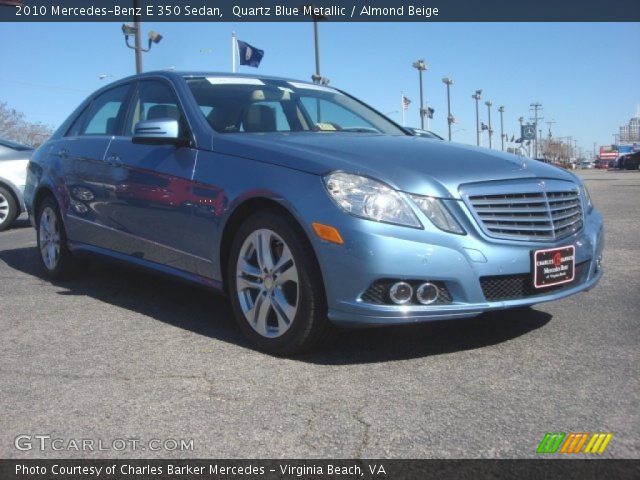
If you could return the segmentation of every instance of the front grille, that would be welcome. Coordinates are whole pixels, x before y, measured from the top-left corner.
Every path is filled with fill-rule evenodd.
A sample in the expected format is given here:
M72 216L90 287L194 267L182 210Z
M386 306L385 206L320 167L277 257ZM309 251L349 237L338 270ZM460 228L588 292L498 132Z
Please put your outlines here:
M576 284L582 282L585 276L588 272L589 261L585 261L575 265L575 276L572 282L536 289L533 285L532 275L530 273L511 275L487 276L480 278L481 285L485 298L489 301L496 301L523 298L539 295L543 295L553 291L572 287Z
M369 287L361 296L362 300L369 303L395 305L389 297L389 290L392 285L399 281L405 281L411 285L416 290L419 285L425 282L425 280L408 280L386 279L382 279L374 282ZM431 281L438 289L439 294L437 300L429 305L447 304L451 303L452 299L451 295L444 282L438 281ZM422 305L416 301L414 295L414 299L408 304Z
M517 193L470 195L468 201L481 225L487 234L493 237L508 239L557 240L570 235L580 230L583 225L583 216L579 191L576 189L560 191L536 191Z

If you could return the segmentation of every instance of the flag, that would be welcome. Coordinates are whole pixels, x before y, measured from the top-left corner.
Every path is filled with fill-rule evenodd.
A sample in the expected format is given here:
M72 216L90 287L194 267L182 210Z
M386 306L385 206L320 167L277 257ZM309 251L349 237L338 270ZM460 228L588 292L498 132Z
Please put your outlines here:
M258 67L264 55L264 51L256 48L243 41L237 40L237 42L239 53L240 65L245 65L254 67Z
M403 95L402 98L403 109L406 110L408 109L411 103L411 100L407 98L407 97Z
M510 141L510 142L514 142L514 138L515 138L513 134Z
M429 119L433 119L434 117L435 110L433 108L429 107L427 109L427 115Z

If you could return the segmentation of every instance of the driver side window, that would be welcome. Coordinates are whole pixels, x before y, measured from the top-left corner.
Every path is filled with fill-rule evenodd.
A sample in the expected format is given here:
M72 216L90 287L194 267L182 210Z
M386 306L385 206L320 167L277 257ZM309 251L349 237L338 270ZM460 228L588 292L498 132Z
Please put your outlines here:
M176 96L174 92L169 85L162 81L156 80L147 80L139 82L136 92L132 100L132 107L125 130L127 136L132 136L136 125L141 121L165 118L175 119L179 122L181 134L186 134L186 124Z

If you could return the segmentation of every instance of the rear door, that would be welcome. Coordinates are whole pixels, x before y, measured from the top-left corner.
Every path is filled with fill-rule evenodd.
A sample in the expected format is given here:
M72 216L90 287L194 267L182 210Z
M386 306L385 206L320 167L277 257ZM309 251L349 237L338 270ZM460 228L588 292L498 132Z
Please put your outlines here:
M121 127L127 112L127 99L131 85L126 84L117 86L98 95L72 125L63 140L55 145L52 155L59 155L63 167L64 179L69 197L67 212L68 233L70 240L82 242L107 248L111 248L110 231L111 223L106 215L105 207L112 193L109 187L110 167L105 161L105 155L113 137Z

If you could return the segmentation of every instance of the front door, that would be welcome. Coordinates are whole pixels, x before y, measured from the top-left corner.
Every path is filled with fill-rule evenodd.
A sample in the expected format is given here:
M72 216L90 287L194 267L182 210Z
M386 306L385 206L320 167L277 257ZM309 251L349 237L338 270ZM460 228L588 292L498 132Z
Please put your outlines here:
M111 164L112 198L107 206L107 214L111 223L118 229L120 241L116 248L126 254L189 272L197 272L197 258L193 254L193 238L189 233L192 223L192 179L198 151L188 146L134 144L131 139L134 128L139 121L166 118L179 120L182 135L189 136L188 126L174 90L166 80L140 80L133 96L129 113L122 136L113 139L106 154L106 161Z

